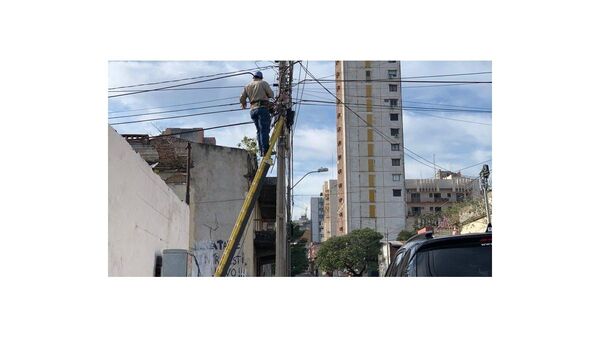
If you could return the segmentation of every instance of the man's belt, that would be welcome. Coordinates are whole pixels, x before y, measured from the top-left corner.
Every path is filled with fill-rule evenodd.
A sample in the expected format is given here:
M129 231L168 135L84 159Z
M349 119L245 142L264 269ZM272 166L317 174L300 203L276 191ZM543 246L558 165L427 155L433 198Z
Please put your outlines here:
M250 101L251 105L253 105L257 103L260 105L258 106L268 106L269 102L268 100L257 100L253 101Z

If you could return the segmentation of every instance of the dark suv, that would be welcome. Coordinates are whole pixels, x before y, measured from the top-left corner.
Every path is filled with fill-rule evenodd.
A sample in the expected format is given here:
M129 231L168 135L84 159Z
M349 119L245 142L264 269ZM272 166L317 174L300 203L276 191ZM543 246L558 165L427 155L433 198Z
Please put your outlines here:
M432 231L422 234L416 235L409 239L395 254L385 274L386 277L436 276L455 277L487 277L492 276L492 232L441 237L433 237Z

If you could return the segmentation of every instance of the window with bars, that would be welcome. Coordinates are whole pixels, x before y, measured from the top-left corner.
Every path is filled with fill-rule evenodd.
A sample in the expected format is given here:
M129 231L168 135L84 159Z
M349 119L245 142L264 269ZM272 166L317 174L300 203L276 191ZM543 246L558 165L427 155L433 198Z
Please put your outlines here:
M400 159L392 159L392 166L400 166Z
M398 85L394 84L389 84L389 92L397 92L398 90Z
M396 197L400 197L401 195L401 191L403 190L399 189L393 189L393 196Z
M400 151L400 144L391 144L391 151Z
M399 114L397 113L391 113L390 116L390 121L398 121L399 119Z

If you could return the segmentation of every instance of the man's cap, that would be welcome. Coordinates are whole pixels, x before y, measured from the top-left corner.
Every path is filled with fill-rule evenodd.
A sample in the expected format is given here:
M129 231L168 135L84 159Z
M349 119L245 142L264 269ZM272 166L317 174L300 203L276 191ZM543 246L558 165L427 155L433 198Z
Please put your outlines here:
M262 79L263 77L263 76L262 72L258 71L254 74L254 78L258 78Z

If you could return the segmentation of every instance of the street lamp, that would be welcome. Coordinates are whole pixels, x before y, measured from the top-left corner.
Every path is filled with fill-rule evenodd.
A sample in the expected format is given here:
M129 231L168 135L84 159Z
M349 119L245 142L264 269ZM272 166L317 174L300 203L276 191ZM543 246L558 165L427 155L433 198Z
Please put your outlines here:
M290 188L292 189L301 181L308 175L312 173L323 172L327 172L328 170L328 168L324 167L322 167L318 169L317 170L308 172L298 181Z
M287 250L287 276L291 276L291 252L290 248L293 243L290 243L293 235L293 226L291 222L292 216L292 210L291 206L293 205L293 200L291 197L291 192L296 185L309 174L321 172L327 172L329 168L323 167L316 170L308 172L299 180L291 187L288 184L287 193L288 202L287 205L287 215L289 228L288 234L286 252Z

